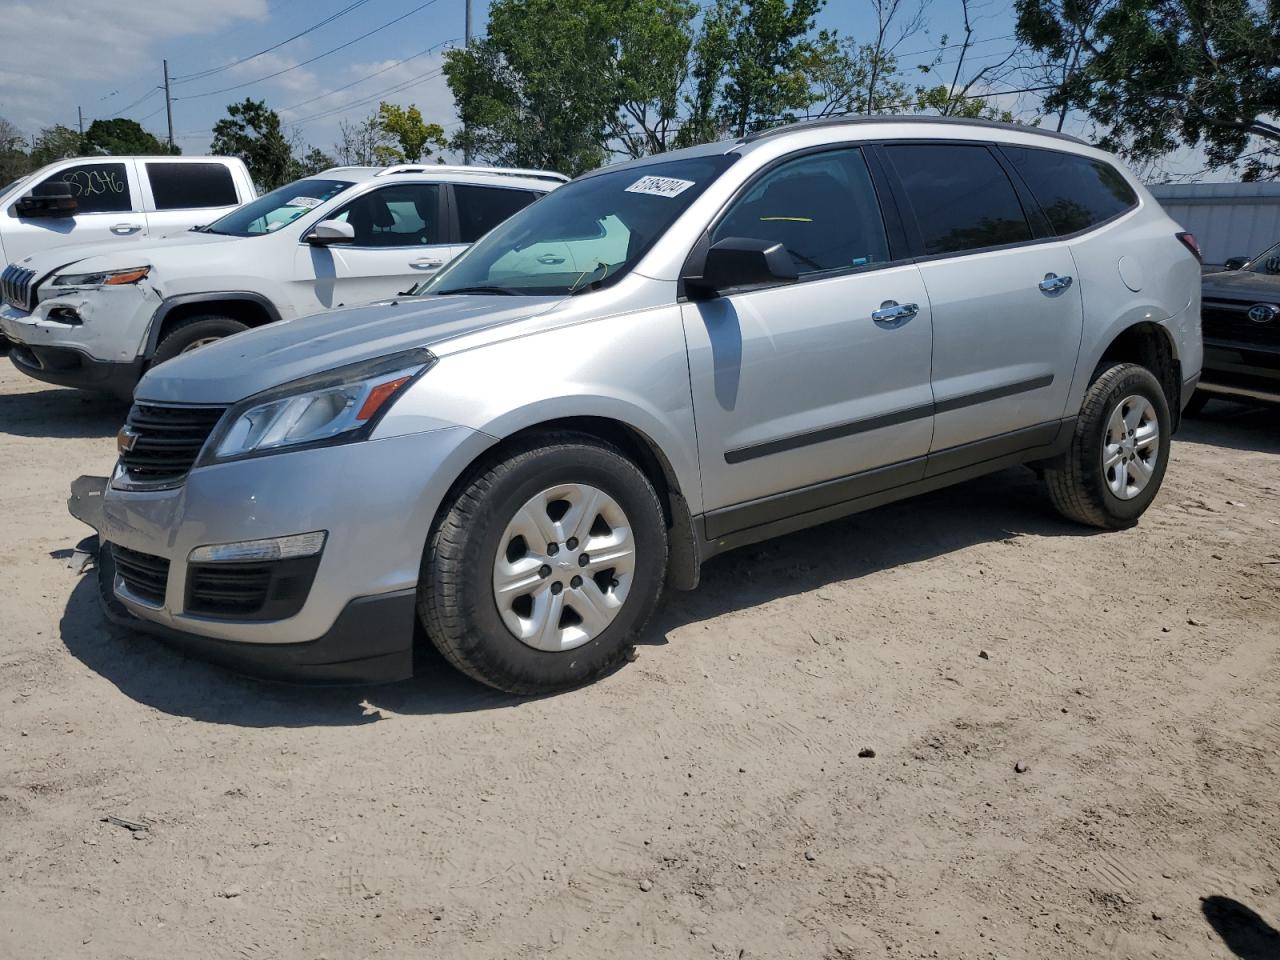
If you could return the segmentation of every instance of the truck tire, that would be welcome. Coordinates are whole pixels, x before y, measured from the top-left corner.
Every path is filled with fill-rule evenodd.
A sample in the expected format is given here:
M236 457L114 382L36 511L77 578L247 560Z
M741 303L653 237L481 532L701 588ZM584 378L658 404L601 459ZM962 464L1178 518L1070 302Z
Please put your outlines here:
M249 329L248 325L229 317L214 315L194 315L180 320L163 333L151 362L152 366L215 341Z

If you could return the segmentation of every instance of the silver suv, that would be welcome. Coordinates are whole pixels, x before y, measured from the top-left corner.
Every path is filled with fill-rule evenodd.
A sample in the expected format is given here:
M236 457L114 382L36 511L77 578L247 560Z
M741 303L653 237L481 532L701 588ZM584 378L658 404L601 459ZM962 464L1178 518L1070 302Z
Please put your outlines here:
M1020 463L1042 470L1054 505L1071 520L1109 529L1133 526L1158 492L1168 461L1171 435L1200 372L1199 269L1194 242L1110 156L1068 137L985 122L874 118L805 124L599 170L558 189L503 223L406 300L269 325L172 361L145 376L119 441L120 460L100 499L86 480L72 509L101 529L103 590L115 615L248 671L337 681L405 677L417 625L454 665L480 681L513 693L551 692L591 681L624 661L665 586L695 587L701 562L722 551Z

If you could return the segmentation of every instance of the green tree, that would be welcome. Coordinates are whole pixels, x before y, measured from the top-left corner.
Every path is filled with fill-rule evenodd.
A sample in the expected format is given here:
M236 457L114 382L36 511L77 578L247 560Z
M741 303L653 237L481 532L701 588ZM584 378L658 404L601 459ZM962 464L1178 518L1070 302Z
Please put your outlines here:
M304 153L293 158L286 182L312 176L337 165L334 159L318 148L313 146Z
M34 147L31 152L32 167L39 167L67 157L82 155L82 136L76 131L63 125L59 124L44 129L37 135Z
M718 0L724 17L729 21L729 58L720 109L721 116L726 125L740 137L755 127L771 125L789 116L791 111L805 109L815 102L805 64L811 64L814 46L807 37L826 0Z
M265 102L247 98L240 103L230 104L227 109L228 116L215 123L211 150L212 154L239 157L247 166L251 176L261 190L270 190L289 182L294 165L292 145L282 130L280 119L276 112L267 108Z
M689 70L688 92L685 97L686 117L677 134L677 145L682 147L717 140L725 134L717 109L724 84L726 70L732 55L732 31L738 15L737 4L724 0L717 1L704 11L700 28L691 49L692 59Z
M26 148L27 144L26 139L18 128L5 118L0 117L0 188L25 175L32 169L32 162Z
M610 45L606 80L614 89L616 109L607 122L607 135L628 157L639 157L662 152L674 145L680 128L681 93L690 76L694 38L691 25L698 13L698 6L689 0L638 0L623 4L618 16L616 36Z
M168 145L163 143L134 120L122 118L93 121L84 135L81 152L90 155L145 155L170 153ZM175 148L174 153L181 152Z
M1106 132L1100 144L1138 162L1153 160L1181 146L1202 147L1210 169L1235 169L1247 180L1280 178L1280 36L1280 2L1253 0L1116 0L1099 11L1043 0L1017 0L1018 34L1031 48L1054 60L1071 54L1070 44L1080 46L1069 69L1045 98L1047 111L1081 110Z
M442 128L439 124L425 122L419 109L413 103L406 108L387 102L381 102L376 115L379 129L399 146L380 144L374 147L375 154L383 163L418 163L433 154L433 149L444 149L448 145Z

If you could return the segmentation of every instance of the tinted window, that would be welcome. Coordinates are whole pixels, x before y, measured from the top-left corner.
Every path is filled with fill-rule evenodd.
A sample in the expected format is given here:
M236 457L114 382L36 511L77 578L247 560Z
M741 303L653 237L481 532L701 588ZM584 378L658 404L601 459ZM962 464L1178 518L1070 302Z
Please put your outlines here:
M400 247L438 244L443 242L438 215L440 186L435 184L401 184L372 191L355 199L333 218L350 223L355 233L353 244L357 246Z
M294 182L245 204L204 228L205 232L236 236L253 236L274 232L319 207L352 185L349 181L317 179L308 179Z
M714 231L712 242L732 237L783 243L802 274L843 269L888 261L889 257L885 232L871 178L860 150L846 149L811 155L781 164L752 184Z
M1001 147L1004 152L1036 198L1056 234L1063 235L1083 230L1109 219L1133 207L1137 202L1136 194L1118 171L1106 163L1084 157L1036 148Z
M461 242L473 243L494 227L538 198L541 194L521 190L460 185L455 184L454 189L457 204Z
M123 212L133 210L133 206L125 164L118 161L80 164L57 173L50 179L71 184L72 192L78 203L77 213Z
M998 161L985 146L954 144L924 144L920 145L891 145L887 149L913 208L926 255L942 254L1032 240L1032 233L1014 188Z
M239 201L230 171L226 166L216 163L191 163L147 162L146 166L156 210L188 209L237 205Z

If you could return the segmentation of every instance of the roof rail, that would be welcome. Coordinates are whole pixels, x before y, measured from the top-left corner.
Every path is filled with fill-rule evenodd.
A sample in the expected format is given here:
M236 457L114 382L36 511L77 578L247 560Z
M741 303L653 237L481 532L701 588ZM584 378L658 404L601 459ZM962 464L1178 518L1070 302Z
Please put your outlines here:
M816 119L806 120L753 132L740 139L739 143L750 143L778 135L799 130L837 126L883 123L906 123L943 124L1005 130L1042 136L1087 145L1086 141L1064 133L1031 126L984 119L947 116L916 115L837 115Z
M406 163L388 166L374 174L378 177L397 174L442 172L447 173L473 173L533 178L561 182L568 182L570 178L557 172L532 169L464 165L452 165L421 163L413 164Z

